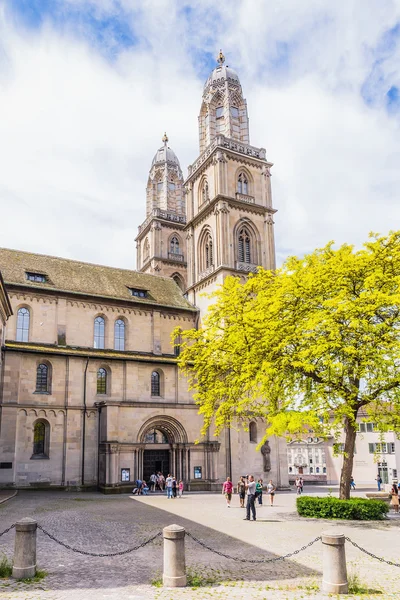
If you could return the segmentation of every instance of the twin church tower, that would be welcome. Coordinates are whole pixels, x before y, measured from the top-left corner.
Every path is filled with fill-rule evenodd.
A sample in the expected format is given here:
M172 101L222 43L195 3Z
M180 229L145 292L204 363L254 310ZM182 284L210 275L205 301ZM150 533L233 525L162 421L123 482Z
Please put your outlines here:
M153 158L146 190L146 220L140 225L137 239L137 269L141 272L172 277L193 304L199 307L203 314L209 301L200 294L212 292L229 275L245 275L261 266L267 269L275 269L275 257L272 204L270 174L271 163L266 160L266 150L250 145L248 112L238 75L225 64L225 58L220 51L216 66L205 83L199 117L199 156L188 169L188 177L184 179L178 158L168 144L168 136L164 134L163 143Z

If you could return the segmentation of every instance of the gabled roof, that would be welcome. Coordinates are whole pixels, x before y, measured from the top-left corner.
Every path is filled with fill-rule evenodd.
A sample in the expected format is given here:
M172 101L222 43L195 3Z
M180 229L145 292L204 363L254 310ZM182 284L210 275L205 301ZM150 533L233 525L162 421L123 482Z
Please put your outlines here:
M15 285L36 290L46 290L97 297L98 298L128 301L134 304L156 305L192 311L198 310L186 300L178 286L172 278L146 274L131 270L121 269L56 257L15 250L0 248L0 268L7 286ZM26 276L26 272L45 275L46 282L29 281ZM144 298L132 296L130 288L148 291L148 296Z

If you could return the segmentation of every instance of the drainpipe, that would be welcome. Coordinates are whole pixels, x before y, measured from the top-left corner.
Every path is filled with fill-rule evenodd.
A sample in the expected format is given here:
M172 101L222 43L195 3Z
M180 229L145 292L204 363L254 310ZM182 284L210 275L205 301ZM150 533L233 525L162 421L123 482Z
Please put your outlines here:
M81 478L81 485L84 486L85 464L85 444L86 422L86 392L87 370L89 362L89 357L87 357L84 373L84 381L83 400L83 404L84 408L83 413L82 441L82 457Z
M97 486L99 489L100 483L100 437L101 417L101 410L102 406L99 404L95 404L97 405L98 413L98 430L97 451Z

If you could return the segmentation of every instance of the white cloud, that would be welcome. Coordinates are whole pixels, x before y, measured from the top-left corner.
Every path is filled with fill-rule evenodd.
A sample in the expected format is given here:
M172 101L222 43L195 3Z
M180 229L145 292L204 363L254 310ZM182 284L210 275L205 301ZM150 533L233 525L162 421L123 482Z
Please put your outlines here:
M249 108L252 144L267 147L267 157L275 163L272 180L276 215L277 250L280 260L289 253L303 253L332 239L359 244L371 230L385 232L400 225L400 210L396 195L400 182L399 118L386 114L384 92L399 79L400 44L382 49L382 35L400 21L400 8L397 2L370 2L366 11L364 3L354 1L342 5L313 0L305 4L292 0L281 3L259 3L237 0L217 8L210 0L192 1L190 21L184 19L179 1L96 1L96 10L118 17L122 12L139 39L111 61L101 53L84 21L75 32L73 27L57 28L49 21L36 32L17 25L0 2L0 245L130 268L134 266L134 238L145 213L145 188L151 160L165 128L184 170L198 156L197 123L203 80L195 73L199 52L215 52L222 46L230 64L239 72ZM370 83L373 105L367 107L360 92L378 57L382 77ZM65 0L65 4L94 5L84 0Z

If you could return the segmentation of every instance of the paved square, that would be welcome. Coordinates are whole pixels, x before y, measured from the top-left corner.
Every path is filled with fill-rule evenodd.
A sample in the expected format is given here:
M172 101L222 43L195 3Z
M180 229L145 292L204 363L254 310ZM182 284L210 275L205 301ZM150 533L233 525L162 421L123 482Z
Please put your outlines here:
M244 510L239 507L238 497L234 496L231 508L227 509L223 495L195 494L172 500L160 495L141 497L26 491L0 506L0 532L19 519L27 516L37 519L40 525L63 542L80 549L102 553L116 552L137 545L170 524L177 523L216 550L246 559L270 558L292 552L306 544L332 526L372 552L394 562L400 562L400 520L392 520L378 523L336 522L300 519L295 511L295 493L277 493L274 507L269 506L265 497L263 507L258 507L257 523L243 521ZM194 590L163 590L152 586L151 582L160 576L162 568L162 538L132 553L116 557L94 558L68 551L38 531L38 566L50 573L41 583L29 585L0 579L0 598L10 600L81 600L156 598L164 600L184 598L324 598L316 589L321 584L322 552L320 541L289 560L263 565L236 562L210 552L188 538L186 542L187 564L197 573L208 574L217 582L228 583ZM374 560L347 544L346 548L349 573L356 572L361 582L371 588L386 591L376 598L399 598L400 569ZM14 532L0 538L0 550L12 555ZM322 492L313 488L310 493Z

